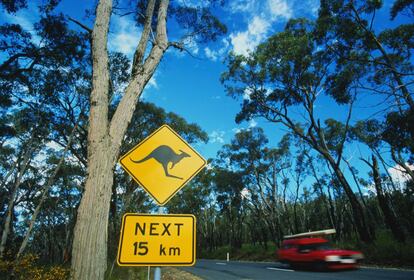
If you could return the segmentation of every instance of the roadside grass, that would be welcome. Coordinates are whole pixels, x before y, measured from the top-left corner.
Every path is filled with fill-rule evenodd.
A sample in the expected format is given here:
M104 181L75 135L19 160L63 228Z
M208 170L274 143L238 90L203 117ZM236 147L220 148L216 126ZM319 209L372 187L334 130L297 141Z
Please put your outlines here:
M362 243L355 240L335 243L335 246L339 248L362 251L365 257L363 264L379 266L406 268L414 268L414 237L409 237L405 243L399 243L393 238L390 232L383 230L385 231L378 231L376 235L376 239L373 243L369 244Z
M346 249L360 251L364 254L365 258L362 262L363 265L367 265L383 267L404 268L414 269L414 237L409 237L405 243L399 243L394 239L389 231L384 230L376 232L376 239L373 243L369 244L358 242L357 239L337 242L332 242L332 246L336 248ZM230 260L261 261L277 261L276 252L278 248L273 243L269 242L266 250L260 244L243 244L241 249L232 249L228 246L219 247L212 252L204 251L200 251L199 258L226 260L226 255L228 251L230 254Z
M262 245L256 244L256 245L248 243L249 244L243 244L240 249L232 249L228 246L221 247L214 251L210 252L206 251L202 251L199 256L200 258L213 259L217 259L226 260L228 252L231 260L237 260L260 261L275 261L276 257L275 253L276 251L276 247L272 242L268 242L266 250Z
M151 266L149 278L148 275L148 267L120 267L116 266L112 271L111 275L105 278L109 280L145 280L154 278L154 268ZM161 272L161 280L200 280L202 279L192 274L178 269L174 267L162 267Z

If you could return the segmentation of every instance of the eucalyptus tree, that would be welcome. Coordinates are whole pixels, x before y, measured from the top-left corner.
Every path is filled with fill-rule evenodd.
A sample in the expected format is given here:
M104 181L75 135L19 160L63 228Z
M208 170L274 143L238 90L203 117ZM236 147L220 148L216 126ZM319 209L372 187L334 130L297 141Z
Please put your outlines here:
M381 176L378 165L378 161L376 156L372 155L372 163L367 160L363 160L368 164L372 170L372 175L374 180L374 184L379 205L382 211L384 218L385 223L390 229L392 233L397 240L401 242L405 242L406 238L404 230L401 226L400 222L399 222L395 213L391 207L389 201L386 194L383 189L383 184Z
M413 153L414 131L411 124L414 114L413 87L414 83L413 79L414 71L412 60L414 46L413 1L394 1L390 11L391 20L399 19L399 24L394 27L380 29L377 25L379 10L383 8L383 1L351 0L339 1L322 1L317 22L317 32L318 40L323 41L332 52L336 59L335 72L327 77L333 89L332 95L344 101L349 99L349 88L354 86L356 79L361 93L372 93L390 106L385 109L386 122L388 139L393 148L393 156L402 163L405 170L409 173L410 171L404 164L405 160L400 160L402 151Z
M262 117L274 123L283 125L293 134L309 145L324 158L332 169L346 194L352 207L353 222L362 240L366 242L372 241L372 237L368 229L365 215L360 203L340 167L342 159L344 145L349 133L349 123L352 110L349 110L344 132L338 144L338 149L332 150L328 145L324 126L322 125L315 109L315 104L323 94L327 95L331 94L332 86L326 78L331 73L333 60L331 51L324 46L319 44L315 35L315 25L304 19L295 19L289 21L283 31L272 36L247 57L235 55L231 55L228 59L228 71L222 74L222 79L230 96L238 97L245 96L248 92L249 98L244 98L241 110L235 120L239 122L254 117ZM301 109L301 122L294 116L297 108Z
M109 114L109 95L111 80L108 67L108 51L107 46L110 19L113 11L113 4L111 0L100 0L97 5L94 26L90 31L92 51L92 88L90 96L90 105L88 135L88 176L86 180L85 187L78 213L73 246L71 277L75 279L103 279L106 270L107 256L107 246L108 216L113 184L113 173L123 139L136 107L137 102L148 82L153 75L165 52L171 47L184 49L184 41L170 42L167 35L167 20L173 17L182 29L181 33L187 38L189 33L195 41L204 41L216 38L225 31L225 27L212 14L208 8L199 8L183 6L181 2L171 2L164 0L137 1L133 12L136 16L137 22L143 29L133 57L130 77L119 103L110 119Z
M283 136L277 148L271 149L267 146L268 140L261 128L255 127L236 133L230 144L224 145L218 154L217 164L222 167L235 171L241 176L244 184L244 188L242 194L245 207L252 216L252 222L257 223L259 228L262 228L263 239L270 239L277 245L281 239L285 222L282 222L280 217L282 209L281 200L281 185L282 177L281 172L290 167L289 152L289 136ZM266 242L263 243L267 246Z
M407 13L406 22L395 27L379 30L375 25L375 20L379 10L383 5L383 1L350 0L340 1L322 1L318 19L318 34L321 40L328 42L330 48L334 51L341 63L337 64L337 73L331 76L331 81L337 84L337 94L346 99L346 90L351 84L351 80L365 74L376 88L371 88L379 93L392 95L397 103L403 109L407 106L412 110L414 106L411 87L413 66L411 61L412 51L414 45L412 40L414 31L412 22L413 14ZM412 10L413 5L412 1L395 1L390 13L392 18L403 15L402 11L406 9ZM388 86L388 90L380 90Z
M69 29L63 15L51 13L57 1L48 1L40 4L38 8L39 21L33 23L33 29L29 30L16 23L5 23L0 26L0 49L3 53L0 67L1 101L8 106L3 110L2 120L7 119L6 123L2 122L2 138L1 143L2 151L13 151L2 163L6 175L2 180L2 186L10 183L8 177L15 174L15 179L8 197L8 207L5 218L0 249L0 255L3 255L8 233L12 225L10 219L14 207L21 203L23 211L19 211L18 215L24 216L25 210L30 213L32 202L37 200L37 195L41 190L41 184L45 179L47 162L40 162L39 158L44 157L39 152L44 152L52 141L63 138L57 131L58 126L71 131L77 115L80 111L78 91L88 81L88 64L86 47L87 37L80 33ZM2 5L6 11L13 14L18 10L27 6L26 1L1 1ZM31 217L35 219L40 209ZM50 188L53 180L46 184ZM49 192L43 191L44 196Z
M243 242L244 220L246 217L246 213L243 206L242 192L244 185L241 174L237 171L233 171L225 168L215 168L213 178L213 187L216 194L217 205L219 206L220 212L223 216L222 220L224 227L222 230L222 234L230 248L235 249L241 248Z

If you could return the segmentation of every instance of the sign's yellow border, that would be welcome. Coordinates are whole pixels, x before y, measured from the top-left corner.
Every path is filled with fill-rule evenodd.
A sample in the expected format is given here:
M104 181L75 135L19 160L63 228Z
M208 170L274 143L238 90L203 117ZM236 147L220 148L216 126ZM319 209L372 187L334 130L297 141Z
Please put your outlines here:
M196 217L191 214L150 214L130 213L126 213L123 215L119 243L118 247L117 264L120 266L193 266L196 261ZM192 242L193 246L192 251L192 262L170 262L166 263L154 262L141 263L129 262L121 262L120 259L123 240L123 236L125 221L128 216L140 216L163 217L189 217L193 219L193 227Z
M151 197L155 200L158 205L163 206L180 190L191 180L206 166L207 162L198 152L194 149L177 133L169 126L165 124L164 124L148 136L145 139L135 146L127 153L122 157L120 158L118 162L139 185L144 188L147 193L151 195ZM155 134L159 131L164 128L164 127L168 129L187 145L189 149L190 149L195 153L203 160L203 164L199 169L195 171L193 175L191 176L179 186L175 192L171 194L168 198L163 201L159 201L145 186L139 179L135 177L133 173L124 165L123 165L121 161L126 157L130 155L134 150L147 141Z

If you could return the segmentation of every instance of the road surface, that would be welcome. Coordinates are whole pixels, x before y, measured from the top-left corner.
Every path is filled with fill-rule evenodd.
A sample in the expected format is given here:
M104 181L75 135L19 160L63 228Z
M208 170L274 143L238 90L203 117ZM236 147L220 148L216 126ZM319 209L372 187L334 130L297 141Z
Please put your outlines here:
M414 271L407 270L385 269L363 268L357 270L345 271L322 272L310 271L295 271L279 263L245 262L241 262L231 261L229 262L217 260L197 260L196 266L190 267L183 267L182 269L207 280L257 280L269 280L273 279L282 280L311 280L315 279L338 280L350 279L353 280L384 280L382 279L414 280Z

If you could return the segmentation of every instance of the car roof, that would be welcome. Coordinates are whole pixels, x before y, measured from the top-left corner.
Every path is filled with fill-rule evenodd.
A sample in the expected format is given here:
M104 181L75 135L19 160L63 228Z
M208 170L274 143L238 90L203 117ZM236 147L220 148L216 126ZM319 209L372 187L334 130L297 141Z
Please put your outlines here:
M329 241L325 239L318 237L311 237L309 238L297 238L284 240L283 243L285 245L305 245L312 244L325 243Z

